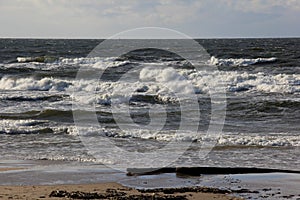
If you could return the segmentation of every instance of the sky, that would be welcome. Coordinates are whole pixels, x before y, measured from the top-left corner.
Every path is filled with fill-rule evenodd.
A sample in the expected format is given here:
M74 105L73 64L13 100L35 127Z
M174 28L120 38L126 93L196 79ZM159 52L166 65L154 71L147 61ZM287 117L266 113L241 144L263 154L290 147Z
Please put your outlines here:
M267 37L300 37L300 0L127 0L129 1L121 0L0 0L0 37L13 38L107 38L113 35L126 30L142 27L159 27L173 29L195 38Z

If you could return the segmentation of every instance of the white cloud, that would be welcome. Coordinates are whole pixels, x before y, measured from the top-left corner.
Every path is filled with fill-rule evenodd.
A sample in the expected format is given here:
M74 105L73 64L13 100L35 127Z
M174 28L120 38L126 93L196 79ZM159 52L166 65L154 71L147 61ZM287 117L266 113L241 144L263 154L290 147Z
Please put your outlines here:
M231 8L234 9L247 12L270 12L274 11L274 8L278 8L296 10L300 10L300 1L298 0L241 0L218 0L221 2Z
M154 15L156 19L166 24L173 24L184 23L188 21L193 19L193 20L198 17L198 12L202 5L200 1L195 1L191 3L188 4L181 1L174 3L174 1L161 1L161 3L156 6L154 10Z

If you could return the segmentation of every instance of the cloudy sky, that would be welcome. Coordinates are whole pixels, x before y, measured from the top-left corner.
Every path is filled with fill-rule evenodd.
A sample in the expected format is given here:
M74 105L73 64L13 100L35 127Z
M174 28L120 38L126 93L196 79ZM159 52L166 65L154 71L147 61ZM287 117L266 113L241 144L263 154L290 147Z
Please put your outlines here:
M119 32L134 28L150 26L169 28L182 32L192 37L203 38L228 37L300 37L300 0L127 0L129 1L121 0L0 0L0 37L24 37L53 38L106 38Z

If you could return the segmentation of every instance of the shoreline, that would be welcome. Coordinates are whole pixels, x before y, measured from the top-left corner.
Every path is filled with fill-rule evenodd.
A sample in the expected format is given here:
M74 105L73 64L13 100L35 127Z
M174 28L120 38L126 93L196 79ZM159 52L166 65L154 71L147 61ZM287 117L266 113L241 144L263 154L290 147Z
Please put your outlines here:
M215 200L240 200L243 199L229 195L232 195L230 191L222 190L215 188L197 186L183 187L160 188L152 189L138 189L134 187L126 186L116 182L105 182L101 183L75 184L30 185L23 185L19 186L15 185L0 185L0 199L6 200L15 199L43 199L45 200L58 199L109 199L116 198L120 200L140 199L142 198L147 199L166 200L170 199L185 200L196 200L200 199ZM26 170L26 168L8 167L0 167L0 173L13 173L18 170Z
M125 192L128 199L140 199L136 195L143 197L157 194L156 199L167 199L168 195L178 196L179 200L185 196L185 199L250 199L256 198L257 199L291 199L300 198L299 188L300 186L300 174L279 173L229 174L201 174L197 176L191 176L178 173L164 173L128 176L125 172L115 171L102 165L97 165L90 163L55 162L41 160L43 161L2 161L0 164L0 199L62 199L57 197L49 197L50 193L58 191L56 195L74 197L71 195L95 195L90 193L97 193L94 197L100 196L104 197L111 196L113 191L117 196L121 192ZM208 168L191 168L201 170ZM216 167L209 170L216 170ZM162 172L170 172L168 170ZM121 197L116 197L121 200Z
M148 192L135 189L130 187L126 187L118 183L112 182L110 183L87 184L71 185L63 185L17 186L0 186L0 198L5 200L6 199L50 199L97 199L112 199L114 198L122 200L139 199L143 198L146 199L154 199L161 200L165 199L192 200L204 199L209 200L240 200L243 198L234 197L229 194L223 194L223 192L217 189L213 190L212 188L207 190L203 187L198 187L199 191L193 190L188 190L188 188L175 190L175 188L173 192L166 191L163 189L155 191L149 190Z

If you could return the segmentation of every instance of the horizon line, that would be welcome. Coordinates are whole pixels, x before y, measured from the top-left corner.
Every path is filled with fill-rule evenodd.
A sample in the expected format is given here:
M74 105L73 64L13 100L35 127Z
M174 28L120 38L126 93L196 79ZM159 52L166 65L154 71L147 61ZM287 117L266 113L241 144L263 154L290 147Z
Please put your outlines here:
M109 39L111 38L107 38L85 37L43 37L1 37L0 35L0 39L39 39L60 40L58 39L65 40L104 40ZM300 38L300 36L269 36L251 37L236 37L232 36L234 37L192 37L189 39L196 39L194 40L201 39L294 39ZM184 38L146 38L149 39L186 39ZM120 39L144 39L142 38L119 38ZM117 40L118 38L114 38ZM190 38L185 38L188 39Z

